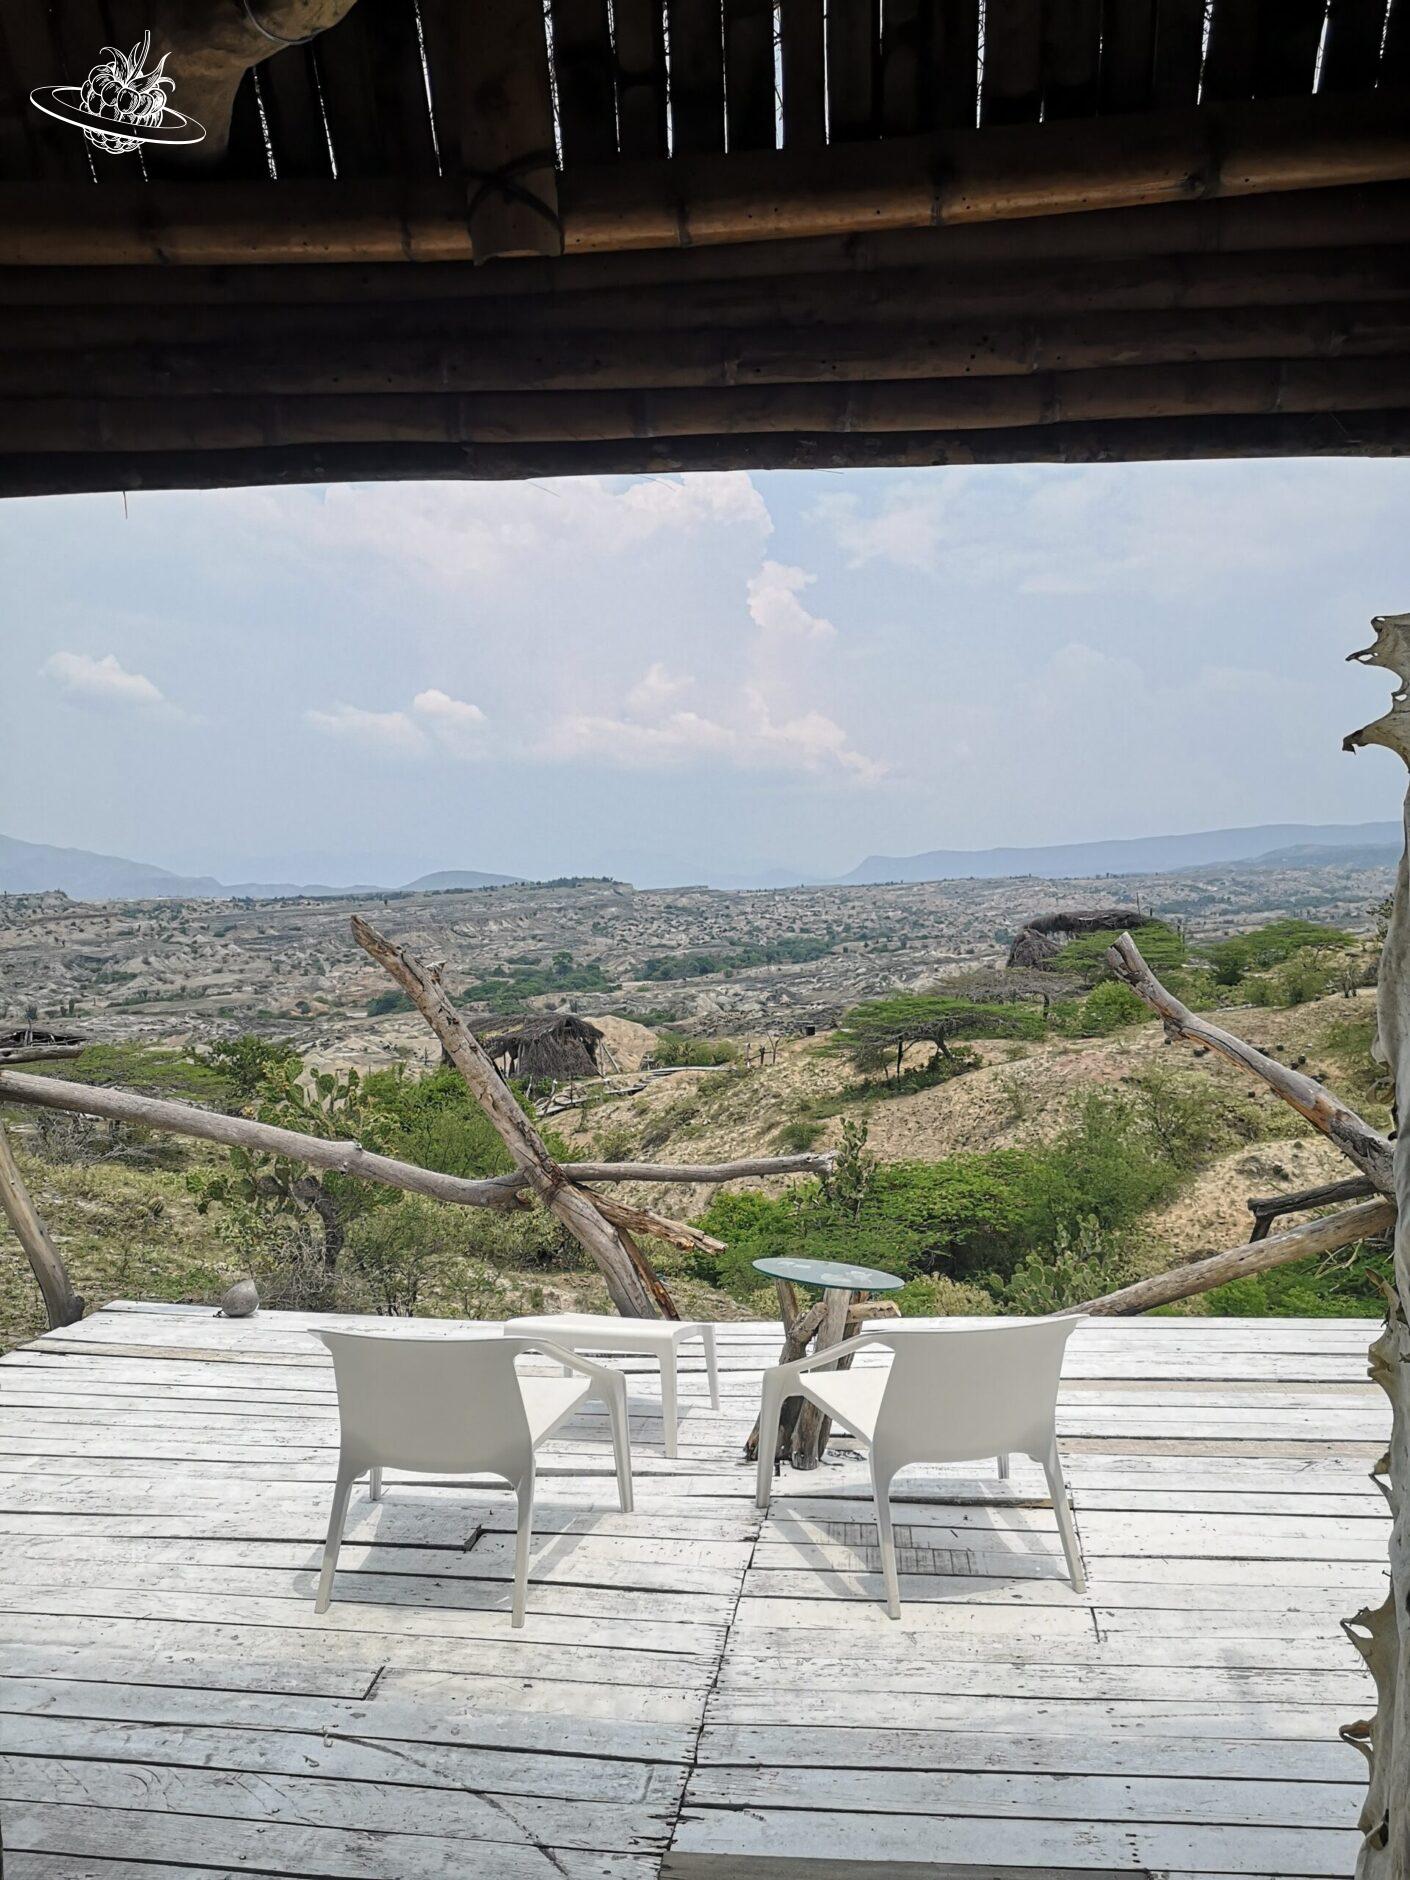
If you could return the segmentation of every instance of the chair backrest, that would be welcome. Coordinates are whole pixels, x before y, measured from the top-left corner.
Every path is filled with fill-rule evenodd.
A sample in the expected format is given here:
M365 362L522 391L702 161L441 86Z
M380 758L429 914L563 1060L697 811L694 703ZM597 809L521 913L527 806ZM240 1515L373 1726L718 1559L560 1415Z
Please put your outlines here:
M532 1442L514 1362L526 1341L502 1337L431 1337L329 1330L318 1333L332 1355L337 1388L343 1455L363 1468L383 1464L415 1471L462 1473L485 1471L516 1482L532 1461Z
M877 1420L874 1443L879 1461L899 1457L907 1461L960 1461L1013 1452L1045 1456L1053 1438L1056 1402L1065 1345L1081 1317L1066 1316L942 1327L888 1327L880 1335L895 1354Z

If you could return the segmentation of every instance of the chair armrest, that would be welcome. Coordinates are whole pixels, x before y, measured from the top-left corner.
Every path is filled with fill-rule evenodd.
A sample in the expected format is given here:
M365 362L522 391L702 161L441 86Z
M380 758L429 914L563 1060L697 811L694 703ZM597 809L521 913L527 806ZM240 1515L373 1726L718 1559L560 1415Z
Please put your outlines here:
M599 1387L610 1391L625 1390L625 1384L621 1373L611 1367L593 1362L547 1338L525 1335L515 1335L515 1341L523 1349L541 1353L593 1380Z
M888 1334L872 1332L859 1334L792 1362L771 1367L764 1372L765 1377L782 1379L798 1376L814 1368L829 1364L841 1357L874 1345L892 1345Z

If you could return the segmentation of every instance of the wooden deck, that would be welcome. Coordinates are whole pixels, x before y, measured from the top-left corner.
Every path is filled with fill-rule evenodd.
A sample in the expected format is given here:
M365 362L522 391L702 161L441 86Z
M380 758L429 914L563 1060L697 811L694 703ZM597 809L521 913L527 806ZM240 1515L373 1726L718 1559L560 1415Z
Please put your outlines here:
M296 1875L306 1880L647 1880L648 1876L1064 1875L1347 1876L1353 1867L1363 1766L1335 1729L1368 1708L1370 1690L1337 1620L1381 1595L1387 1527L1366 1468L1387 1425L1382 1396L1365 1382L1366 1322L1145 1320L1096 1322L1073 1338L1059 1424L1090 1583L1082 1598L1070 1591L1038 1471L1019 1461L1007 1486L967 1470L917 1472L900 1484L904 1619L884 1618L861 1468L851 1459L785 1481L765 1522L739 1454L777 1327L722 1325L725 1411L710 1412L696 1358L687 1359L679 1461L664 1460L653 1367L630 1360L638 1512L616 1513L603 1420L585 1414L543 1458L527 1628L510 1631L511 1502L501 1491L415 1484L354 1504L333 1608L320 1619L311 1606L338 1433L330 1370L299 1314L230 1323L190 1309L122 1305L1 1360L0 1793L6 1880L177 1880L177 1876Z

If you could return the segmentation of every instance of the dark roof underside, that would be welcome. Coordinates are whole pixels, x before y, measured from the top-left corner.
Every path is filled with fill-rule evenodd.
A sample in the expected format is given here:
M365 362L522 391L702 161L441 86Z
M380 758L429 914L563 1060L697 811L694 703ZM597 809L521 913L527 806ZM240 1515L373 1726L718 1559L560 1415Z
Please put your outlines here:
M1403 451L1410 440L1410 0L989 0L828 0L784 0L521 0L264 0L266 25L343 15L305 44L278 49L235 5L205 1L236 66L233 113L212 111L178 48L176 102L206 109L212 135L192 156L106 157L28 104L31 87L80 80L103 42L140 39L143 9L125 0L6 0L0 37L0 493L415 477L508 477L583 472Z

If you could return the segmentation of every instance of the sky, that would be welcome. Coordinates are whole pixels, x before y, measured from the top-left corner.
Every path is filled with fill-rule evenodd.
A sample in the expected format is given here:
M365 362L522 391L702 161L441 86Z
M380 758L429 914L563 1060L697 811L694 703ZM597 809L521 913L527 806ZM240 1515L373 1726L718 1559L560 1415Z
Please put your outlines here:
M1405 779L1388 753L1342 754L1341 736L1386 708L1387 676L1342 663L1368 640L1371 614L1410 609L1410 463L1380 459L580 479L509 484L397 484L17 500L0 504L4 597L0 626L0 831L27 840L86 848L223 879L398 884L430 870L471 867L529 876L608 873L646 885L746 881L775 869L835 877L870 855L1158 834L1279 821L1350 822L1397 816Z

